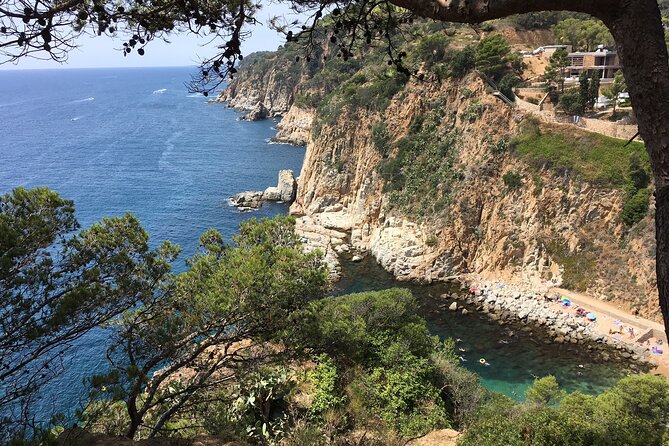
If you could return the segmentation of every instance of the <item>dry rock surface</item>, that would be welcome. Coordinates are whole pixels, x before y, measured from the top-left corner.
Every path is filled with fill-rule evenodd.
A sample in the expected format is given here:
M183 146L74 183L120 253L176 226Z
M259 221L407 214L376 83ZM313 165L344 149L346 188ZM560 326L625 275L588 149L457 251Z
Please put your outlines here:
M282 202L291 203L295 198L297 190L297 181L292 170L281 170L279 174L277 186L271 186L262 191L248 191L242 192L230 197L230 203L242 211L246 211L260 208L264 202L269 201Z

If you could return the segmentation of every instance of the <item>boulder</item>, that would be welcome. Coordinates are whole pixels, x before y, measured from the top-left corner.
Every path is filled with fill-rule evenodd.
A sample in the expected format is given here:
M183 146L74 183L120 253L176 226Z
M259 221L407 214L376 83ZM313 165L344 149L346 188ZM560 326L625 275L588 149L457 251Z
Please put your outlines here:
M257 121L266 119L269 115L269 111L262 102L258 102L251 110L248 114L243 117L242 119L250 121Z
M231 197L231 201L233 205L241 209L256 209L262 206L263 196L263 192L255 191L246 191L235 195Z
M457 311L458 307L457 302L452 302L452 304L447 308L451 311Z
M281 193L278 187L273 186L267 187L263 193L262 199L268 201L281 201Z
M279 173L279 177L277 189L278 189L281 201L290 203L295 199L297 191L297 181L296 181L292 170L281 170Z

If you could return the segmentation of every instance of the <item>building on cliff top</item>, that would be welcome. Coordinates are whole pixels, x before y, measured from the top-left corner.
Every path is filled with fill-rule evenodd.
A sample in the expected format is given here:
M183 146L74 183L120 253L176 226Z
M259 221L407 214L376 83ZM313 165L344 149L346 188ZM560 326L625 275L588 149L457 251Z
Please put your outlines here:
M596 51L592 52L570 52L568 55L570 64L567 68L569 74L567 81L572 80L577 80L581 73L586 71L590 77L595 71L599 71L600 77L603 81L611 81L616 73L621 67L619 57L616 51L609 50L603 45L599 45Z

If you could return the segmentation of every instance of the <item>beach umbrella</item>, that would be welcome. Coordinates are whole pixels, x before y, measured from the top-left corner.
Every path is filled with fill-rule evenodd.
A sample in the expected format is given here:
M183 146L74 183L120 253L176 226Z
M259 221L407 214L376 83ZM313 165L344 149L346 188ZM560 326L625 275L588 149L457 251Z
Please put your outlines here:
M586 314L586 318L592 321L596 320L596 315L594 313L590 312Z
M569 298L563 296L562 299L562 301L566 303L570 303L571 302Z

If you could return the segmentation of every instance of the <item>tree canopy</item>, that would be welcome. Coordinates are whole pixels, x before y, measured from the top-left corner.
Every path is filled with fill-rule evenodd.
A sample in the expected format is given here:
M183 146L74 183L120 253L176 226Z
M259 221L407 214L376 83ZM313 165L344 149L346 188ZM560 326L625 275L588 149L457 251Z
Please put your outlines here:
M38 388L50 378L62 371L62 357L75 341L93 329L115 318L141 301L152 298L155 289L168 278L171 262L179 252L175 246L165 243L155 249L149 248L148 235L132 215L105 219L77 233L79 225L74 215L74 204L46 188L30 189L18 188L0 198L0 382L4 388L0 396L0 409L2 413L14 412L14 421L19 413L25 419L28 415L28 407Z

